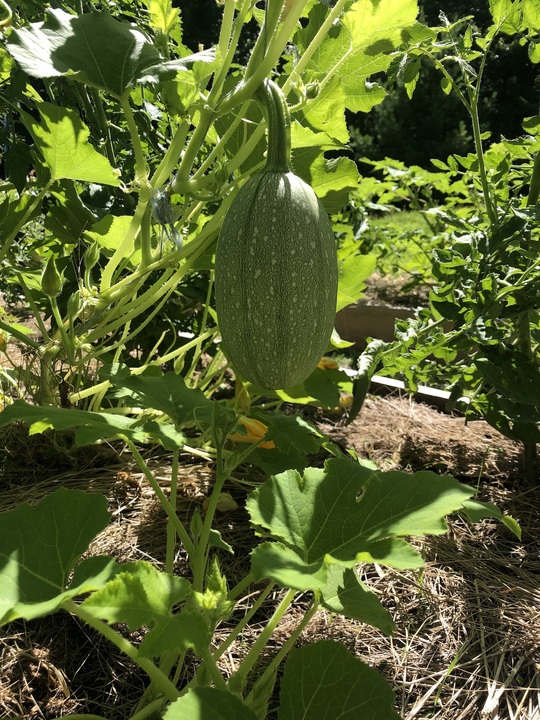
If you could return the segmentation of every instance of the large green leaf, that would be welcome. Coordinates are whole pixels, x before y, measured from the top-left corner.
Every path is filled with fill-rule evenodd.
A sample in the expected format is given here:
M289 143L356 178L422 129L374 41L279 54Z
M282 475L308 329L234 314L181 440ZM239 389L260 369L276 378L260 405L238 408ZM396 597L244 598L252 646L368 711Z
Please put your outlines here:
M294 578L299 571L302 577L297 589L305 589L310 582L313 589L320 588L321 578L326 577L328 605L336 594L336 580L328 575L328 568L335 564L350 568L359 562L376 562L401 568L422 567L422 558L404 538L411 535L440 534L447 530L445 516L460 509L465 501L474 495L474 490L449 477L426 471L410 474L398 471L382 473L347 459L332 459L326 462L324 469L307 468L302 476L293 469L271 478L248 497L247 506L252 522L288 547L293 554L273 549L271 542L260 545L255 556L255 568L259 576L266 575L282 585L286 579L295 588ZM342 602L343 607L355 605L349 592ZM287 576L287 561L290 565Z
M182 697L171 704L163 716L163 720L257 720L256 714L237 697L231 693L211 688L203 688L191 689Z
M394 693L381 675L349 653L342 644L330 641L323 641L304 646L293 652L286 664L283 678L281 684L279 720L378 720L399 720L399 716L392 708Z
M172 650L184 651L191 647L199 649L209 642L209 631L203 616L194 612L172 612L173 607L187 598L191 590L190 584L187 580L160 572L149 563L141 561L122 566L120 572L101 589L91 595L83 604L84 609L96 617L112 623L123 622L132 630L145 626L149 627L149 631L139 648L140 655L153 657Z
M405 29L412 26L418 13L418 6L416 0L358 0L351 4L342 17L339 25L334 26L308 64L306 70L307 77L320 82L322 87L316 98L308 103L299 118L302 124L314 130L323 131L340 142L347 142L347 130L344 115L345 107L354 112L366 112L385 98L385 91L380 85L367 81L370 77L386 70L390 62L389 54L406 39ZM297 40L302 48L312 39L311 24L315 31L322 20L320 8L315 8L310 15L310 22L307 28L297 34ZM332 81L326 80L333 75Z
M177 73L197 61L212 62L215 55L213 51L205 51L179 59L167 61L163 60L154 45L138 30L131 25L114 19L107 11L86 13L77 17L58 9L48 9L46 20L12 32L8 42L8 50L26 72L33 77L44 78L66 75L119 96L138 83L172 79Z
M146 442L150 439L159 442L167 449L175 449L183 445L185 438L171 426L151 421L140 424L139 420L115 414L46 406L35 406L18 400L0 412L0 427L13 422L23 422L29 425L29 434L39 434L51 428L60 431L75 428L75 442L79 445L91 444L99 440L120 436L127 437L136 442Z
M172 371L159 376L149 375L128 376L121 374L116 382L113 375L110 380L119 387L116 393L116 397L131 397L135 403L145 408L150 408L164 413L178 426L190 421L208 424L212 423L213 402L207 398L201 390L187 387L183 378Z
M20 112L27 126L50 171L52 180L67 179L77 180L115 186L119 185L118 173L114 171L107 159L93 148L88 142L89 130L74 110L43 102L37 106L42 120L38 121L26 113Z
M110 558L90 558L78 568L68 589L68 578L75 564L98 533L106 527L110 517L105 496L61 488L32 507L26 502L0 515L0 622L7 622L20 617L29 619L50 613L57 609L63 600L102 586L115 570L115 562Z

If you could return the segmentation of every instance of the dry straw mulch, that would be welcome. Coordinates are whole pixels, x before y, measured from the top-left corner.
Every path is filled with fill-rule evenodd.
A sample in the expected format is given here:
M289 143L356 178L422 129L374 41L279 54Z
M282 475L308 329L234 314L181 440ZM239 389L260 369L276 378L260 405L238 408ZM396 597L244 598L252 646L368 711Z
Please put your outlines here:
M397 631L389 638L373 628L320 611L301 636L301 642L332 638L343 642L353 653L383 673L396 690L396 709L404 719L435 718L442 720L540 720L540 502L537 491L519 489L519 448L480 422L465 426L462 418L448 416L407 399L369 397L358 419L351 426L325 421L320 426L335 440L376 461L381 468L432 469L453 474L479 488L480 499L491 500L520 523L524 534L521 543L501 523L485 520L471 528L460 516L449 520L449 534L415 541L427 560L423 572L401 572L378 566L360 567L361 576L394 616ZM29 623L12 623L0 638L0 717L53 718L73 713L97 713L119 720L129 717L146 681L137 668L102 639L73 619L62 614ZM109 466L110 455L101 455L95 468L86 453L72 467L64 457L63 474L40 472L28 451L17 473L11 455L1 480L0 509L4 510L23 500L34 502L61 484L106 493L110 502L112 522L92 546L92 553L111 553L120 560L148 559L163 567L165 517L143 477L130 466ZM223 538L237 548L236 557L222 559L233 584L248 568L248 552L255 542L242 506L245 492L241 483L229 486L239 508L218 518ZM201 508L212 482L212 469L201 465L182 465L179 509L187 518L194 506ZM223 672L231 673L272 610L272 601L222 660ZM276 632L269 657L299 621L308 597L301 595ZM155 473L165 489L170 481L168 462L163 458L154 462ZM177 557L178 573L186 572L185 556ZM39 459L49 455L40 446ZM254 602L259 588L245 603Z

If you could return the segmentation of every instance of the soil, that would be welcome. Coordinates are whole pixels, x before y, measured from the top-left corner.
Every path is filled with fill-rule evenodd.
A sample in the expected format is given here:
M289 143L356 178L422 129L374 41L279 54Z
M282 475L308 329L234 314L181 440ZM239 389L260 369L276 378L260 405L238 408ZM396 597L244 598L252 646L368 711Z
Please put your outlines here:
M398 395L382 397L369 396L357 420L346 426L343 417L314 417L314 421L332 440L376 462L381 469L432 470L453 475L479 489L479 499L490 500L520 523L523 533L521 542L500 522L485 520L472 527L459 516L449 519L449 534L415 541L427 561L423 572L401 572L375 565L361 567L362 578L392 614L397 628L392 637L359 623L319 611L301 636L300 643L326 638L342 641L352 652L384 674L396 692L395 708L405 720L432 718L448 720L540 720L540 502L537 491L524 489L520 477L520 448L480 421L466 425L463 419ZM0 717L48 720L74 713L97 713L115 720L128 719L147 681L138 669L106 641L68 615L60 614L28 623L16 622L4 628L0 643ZM90 549L92 553L113 555L122 561L144 559L163 567L165 518L146 480L116 448L101 447L99 453L51 448L45 435L28 438L20 428L0 439L5 452L1 479L1 511L25 500L33 503L60 485L102 492L108 496L112 521ZM218 517L223 538L237 548L234 560L223 560L231 584L247 570L249 551L255 541L243 507L246 491L242 476L228 488L239 507ZM202 507L213 481L212 466L190 463L186 455L181 470L179 513L188 517L194 506ZM301 619L306 598L301 595L277 630L268 658ZM256 623L244 635L242 645L232 646L220 669L230 674L261 626ZM170 482L170 468L167 456L148 458L164 490ZM256 620L262 624L281 595L278 591ZM186 573L185 558L178 557L177 573Z

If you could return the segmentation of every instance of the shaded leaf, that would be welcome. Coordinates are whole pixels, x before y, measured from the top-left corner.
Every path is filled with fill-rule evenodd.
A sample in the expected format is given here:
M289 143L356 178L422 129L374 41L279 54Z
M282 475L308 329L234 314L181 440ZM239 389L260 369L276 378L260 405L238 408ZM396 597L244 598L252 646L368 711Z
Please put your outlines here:
M375 718L379 720L399 720L399 716L393 710L394 693L381 675L349 653L342 644L330 641L321 641L300 648L292 653L287 662L281 684L279 720L357 720L361 718Z
M123 373L118 379L111 375L111 382L119 388L116 393L117 397L130 397L138 405L145 408L150 408L164 413L178 426L190 421L202 422L208 424L212 423L213 402L205 397L204 393L200 390L187 387L183 378L172 371L159 376L149 375L142 375L126 377Z
M254 413L252 415L269 427L264 440L273 441L276 447L272 449L256 449L249 455L249 461L259 466L268 474L279 472L289 468L303 469L306 464L306 459L309 455L317 452L323 439L322 435L308 422L297 415L285 415L277 412L272 414Z
M29 425L29 434L42 433L49 429L60 431L76 428L75 443L80 446L104 439L120 436L127 437L136 442L146 442L150 439L159 442L167 449L176 449L184 443L184 436L176 431L171 426L150 421L141 425L138 420L115 414L46 406L34 406L22 401L16 401L0 412L0 427L13 422L23 422Z
M169 705L162 720L257 720L257 715L237 697L231 693L211 688L197 688L188 690L185 695Z
M334 564L328 567L326 584L321 588L322 605L331 611L376 627L389 636L394 630L394 624L390 613L383 607L375 594L370 591L359 579L355 570Z
M320 562L310 565L305 562L293 551L281 543L273 542L266 542L256 547L251 554L251 564L253 574L256 580L271 578L282 587L292 588L302 591L319 589L325 584L326 576L326 569L321 567Z

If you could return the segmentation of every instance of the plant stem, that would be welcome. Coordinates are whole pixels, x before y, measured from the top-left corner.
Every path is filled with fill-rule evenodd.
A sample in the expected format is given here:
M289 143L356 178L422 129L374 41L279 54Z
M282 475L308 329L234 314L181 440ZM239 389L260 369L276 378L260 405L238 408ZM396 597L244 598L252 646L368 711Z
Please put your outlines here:
M326 19L294 67L293 70L283 86L283 90L286 95L291 87L295 78L299 78L311 59L322 43L327 37L330 30L339 16L342 12L349 0L338 0ZM329 78L334 77L333 70L328 75Z
M136 647L106 623L98 619L84 608L71 600L66 600L62 605L64 609L78 617L95 630L105 637L145 671L152 681L171 702L175 700L179 697L179 692L169 679L165 676L153 662L147 658L141 657Z
M253 688L246 699L246 703L249 705L255 688L259 683L264 686L267 677L276 671L283 660L294 646L298 638L307 626L318 609L318 602L313 602L312 606L308 610L301 621L284 644L258 679Z
M217 689L225 691L227 690L227 685L216 663L216 661L209 648L205 648L201 650L201 659L203 660L205 672L208 672Z
M111 165L115 166L115 155L111 137L109 124L105 113L101 96L97 88L91 87L90 92L93 100L99 123L99 126L102 134L105 139L105 149L107 157Z
M308 0L297 0L291 8L281 26L277 31L269 48L260 63L255 67L251 68L248 62L248 67L252 71L250 75L246 74L245 80L220 102L216 109L221 114L228 112L237 105L252 97L254 93L265 78L269 76L272 70L278 61L295 29L298 21L302 14Z
M224 472L222 451L223 449L223 443L218 441L216 444L216 478L214 486L211 493L208 506L198 542L194 565L193 589L198 592L203 592L204 588L204 580L208 554L208 543L213 521L221 491L228 473Z
M531 176L527 205L530 207L535 205L538 203L540 196L540 150L536 154L533 166L533 170Z
M144 720L150 716L154 714L158 717L163 706L166 701L162 696L146 705L140 710L136 711L132 716L131 714L130 720Z
M148 205L142 218L141 223L141 230L140 234L141 240L141 256L140 267L147 268L152 262L151 231L151 210L149 205Z
M228 685L232 679L240 676L245 679L259 657L277 626L287 611L295 596L297 591L291 588L286 594L277 607L264 629L259 636L242 662L239 669L230 677Z
M56 297L52 296L49 298L53 315L57 324L59 334L63 343L65 352L68 362L72 367L75 363L75 359L73 342L68 336L63 319L60 313Z
M478 162L478 170L480 177L486 210L492 230L498 225L498 219L493 204L485 165L478 111L478 93L475 91L470 104L470 111L472 123L475 146Z
M228 46L225 52L222 51L223 62L218 72L214 78L211 90L208 97L208 103L213 106L221 93L222 88L234 58L243 27L246 16L251 6L251 0L244 0L232 25L232 33L229 33ZM225 45L225 36L220 36L220 48ZM230 12L231 8L226 6L224 13ZM233 1L227 0L227 4L235 6Z
M123 437L135 459L158 498L170 521L175 529L191 560L195 553L195 548L188 533L176 513L176 511L169 501L134 444L129 438Z
M100 287L100 294L103 295L110 290L114 273L122 261L132 253L135 241L138 236L144 216L146 212L149 199L149 195L144 200L140 194L138 203L133 216L124 237L105 267L102 273ZM141 264L138 269L146 274L147 268Z
M290 117L285 96L277 84L269 80L262 82L259 95L264 105L268 129L268 146L266 167L281 172L290 172L291 140Z
M171 521L168 519L167 528L166 557L166 572L172 576L174 572L174 561L176 542L176 530ZM177 500L178 478L179 450L177 447L173 452L171 474L171 487L169 497L169 501L173 509L176 509Z
M184 120L178 127L175 132L171 142L160 163L154 173L151 180L151 184L154 189L159 190L167 181L176 167L181 154L189 131L190 124Z
M214 658L218 660L228 648L235 641L254 615L255 615L263 604L274 587L275 586L273 582L269 582L267 586L260 594L256 601L232 630L226 638L218 647L214 652Z

